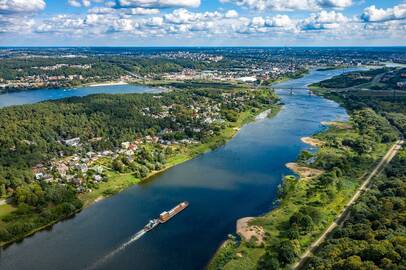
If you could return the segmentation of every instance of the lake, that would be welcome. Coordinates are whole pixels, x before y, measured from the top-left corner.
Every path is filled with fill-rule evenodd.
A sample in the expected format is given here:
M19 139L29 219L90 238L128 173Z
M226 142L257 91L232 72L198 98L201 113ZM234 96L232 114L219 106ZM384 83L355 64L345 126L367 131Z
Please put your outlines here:
M284 165L296 159L301 150L310 148L299 139L323 130L322 121L347 120L348 116L343 108L336 103L317 96L309 96L307 90L296 90L292 96L289 90L277 90L285 105L279 114L271 119L267 118L245 125L235 137L222 147L172 168L141 185L135 186L117 195L99 202L79 213L75 217L57 224L47 231L40 232L1 251L0 256L0 269L34 270L39 269L151 269L182 270L201 269L205 267L216 250L230 233L235 233L235 225L237 218L260 215L272 209L277 195L277 188L283 176L291 173ZM189 201L190 205L187 209L166 223L159 226L137 241L126 244L150 219L156 217L163 211L171 208L182 201ZM348 70L314 71L302 78L282 83L276 86L284 89L291 87L303 88L310 83L329 78Z
M0 95L0 108L3 107L15 105L29 104L47 100L53 100L65 98L75 96L84 96L94 94L114 94L137 93L152 93L161 92L163 89L148 87L149 86L127 84L129 85L121 85L99 86L89 87L67 88L55 88L32 90L12 92L5 93Z

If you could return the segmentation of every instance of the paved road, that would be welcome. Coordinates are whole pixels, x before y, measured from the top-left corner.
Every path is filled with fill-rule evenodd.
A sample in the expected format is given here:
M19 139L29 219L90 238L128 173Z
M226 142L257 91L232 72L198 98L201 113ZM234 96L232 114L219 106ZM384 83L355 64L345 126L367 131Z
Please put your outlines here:
M394 158L401 148L404 141L400 140L390 148L386 154L382 159L376 166L363 183L358 189L341 213L337 217L333 222L317 240L312 243L310 247L306 250L297 263L291 267L296 270L301 268L307 260L311 257L313 253L320 245L324 241L331 231L333 231L340 224L347 214L351 206L357 201L364 191L366 191L370 185L371 181L375 176L379 175L387 164Z

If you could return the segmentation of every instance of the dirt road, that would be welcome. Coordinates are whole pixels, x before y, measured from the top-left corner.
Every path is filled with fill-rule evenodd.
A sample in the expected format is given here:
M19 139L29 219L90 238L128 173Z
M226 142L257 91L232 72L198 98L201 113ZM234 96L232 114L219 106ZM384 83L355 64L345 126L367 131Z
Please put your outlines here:
M386 165L394 158L401 148L404 140L399 140L390 148L386 154L382 159L375 167L363 183L358 189L341 213L337 217L334 221L324 232L317 240L313 242L309 248L305 251L298 262L291 267L296 270L301 268L307 260L311 257L313 253L320 245L324 241L331 231L335 229L346 215L351 206L357 201L364 191L366 191L368 188L372 179L376 176L380 174Z

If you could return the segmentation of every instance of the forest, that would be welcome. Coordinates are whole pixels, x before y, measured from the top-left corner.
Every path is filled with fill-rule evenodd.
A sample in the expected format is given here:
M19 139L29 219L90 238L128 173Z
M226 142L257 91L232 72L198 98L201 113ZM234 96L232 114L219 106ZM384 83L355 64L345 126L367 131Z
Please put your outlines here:
M405 202L406 192L406 151L404 150L398 154L380 177L374 181L372 186L368 192L352 207L349 219L345 221L343 226L335 230L329 238L322 246L304 269L320 270L335 269L349 270L356 269L389 269L393 270L406 268L406 243L405 228L406 206Z

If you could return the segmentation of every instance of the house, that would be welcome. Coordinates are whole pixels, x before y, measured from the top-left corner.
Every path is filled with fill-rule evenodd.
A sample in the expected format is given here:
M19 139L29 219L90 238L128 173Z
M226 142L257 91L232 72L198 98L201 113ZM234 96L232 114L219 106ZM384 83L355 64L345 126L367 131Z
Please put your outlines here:
M124 142L122 143L121 144L121 148L124 149L128 149L130 146L130 142Z
M76 163L75 168L83 173L84 173L88 171L88 166L85 164L77 164Z
M53 181L55 179L50 175L44 175L42 179L42 181L49 183Z
M76 138L75 138L70 139L66 140L61 141L67 146L75 147L79 146L80 142L80 138L78 137Z
M40 172L35 174L35 178L36 180L40 180L43 179L44 175L44 173Z
M139 148L138 147L134 142L132 145L131 143L128 149L134 151L135 151Z
M102 181L103 177L99 175L94 175L93 177L94 181L98 182Z
M99 174L103 173L103 167L101 166L95 166L91 168L92 170Z
M65 176L69 170L69 167L62 163L58 165L57 165L56 169L58 173L62 176Z

